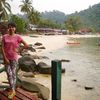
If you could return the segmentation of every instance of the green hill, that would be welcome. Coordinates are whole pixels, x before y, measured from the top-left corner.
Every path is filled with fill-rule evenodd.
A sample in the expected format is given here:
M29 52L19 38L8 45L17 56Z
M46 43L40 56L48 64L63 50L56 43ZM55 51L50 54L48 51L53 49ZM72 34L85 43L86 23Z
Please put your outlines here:
M100 3L93 6L90 6L88 9L81 11L78 13L74 13L74 15L76 15L80 16L82 21L83 27L87 27L95 30L100 32Z
M68 16L72 16L72 15L76 16L80 16L82 22L82 26L86 28L90 28L96 31L99 31L100 33L100 3L94 5L93 6L89 6L89 8L81 11L80 12L76 12L72 14L68 15L67 15L62 12L54 10L55 11L49 12L42 12L41 14L42 18L47 19L49 19L55 21L55 22L63 24L67 19Z
M66 19L66 15L64 13L57 10L52 10L54 11L48 12L46 11L41 13L42 18L52 20L58 23L64 23L64 22Z

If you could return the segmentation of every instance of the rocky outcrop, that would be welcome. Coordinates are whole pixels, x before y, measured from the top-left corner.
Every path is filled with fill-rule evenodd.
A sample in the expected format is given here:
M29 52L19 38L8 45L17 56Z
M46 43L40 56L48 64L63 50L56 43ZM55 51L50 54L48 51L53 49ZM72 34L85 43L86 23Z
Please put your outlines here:
M19 58L18 63L19 61L19 67L22 71L31 72L35 72L36 68L36 64L34 60L33 60L31 56L25 55L26 56L21 56L23 57Z
M50 66L43 62L39 62L37 65L37 71L42 74L51 74L51 66Z
M38 42L37 42L33 45L41 46L39 45L44 45L42 43Z
M44 74L51 74L51 66L43 62L39 62L37 65L37 69L39 73ZM62 69L62 73L65 73L65 69L63 67Z
M44 100L48 100L49 98L50 91L49 88L48 88L43 85L39 83L34 81L34 80L31 79L33 78L24 78L26 77L22 78L24 77L20 74L18 75L18 79L20 83L20 87L21 87L26 90L30 92L32 92L37 93L38 97L42 98Z

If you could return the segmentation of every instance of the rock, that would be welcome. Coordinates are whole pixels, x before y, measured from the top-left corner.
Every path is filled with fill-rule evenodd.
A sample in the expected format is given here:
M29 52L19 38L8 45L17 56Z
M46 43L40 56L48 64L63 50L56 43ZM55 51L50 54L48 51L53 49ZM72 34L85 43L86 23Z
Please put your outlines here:
M33 44L39 46L42 45L42 43L36 42L37 43Z
M61 58L61 62L70 62L70 60L62 59Z
M22 57L18 59L20 69L23 71L30 72L34 72L36 69L36 64L32 57L28 55L24 55L26 56L22 56Z
M19 75L18 78L20 81L20 86L24 89L30 92L34 92L38 93L38 96L44 100L48 100L49 98L50 91L49 88L48 88L43 85L39 83L34 81L34 80L26 78L21 78L23 77Z
M41 62L40 61L37 65L37 71L38 69L39 73L44 74L51 74L51 66L46 64L47 63ZM65 73L65 68L62 68L62 73Z
M40 59L50 59L46 56L39 56Z
M47 49L43 46L40 46L35 49Z
M5 67L0 67L0 73L4 71L5 71Z
M44 74L50 74L51 72L51 67L45 63L43 62L39 62L37 66L37 71L38 69L39 73Z
M26 56L26 55L30 56L31 55L27 52L21 52L20 55L22 56Z
M71 81L76 82L77 82L77 79L74 79Z
M65 73L65 68L62 68L62 73Z
M33 77L31 78L36 77L34 76L36 75L31 72L30 72L23 73L23 76L26 77Z
M1 52L0 55L0 60L3 60L3 56Z
M36 52L36 50L31 46L33 45L28 45L28 50L33 51L31 52Z
M40 59L40 57L36 55L32 55L30 56L34 59Z
M93 87L85 86L85 88L84 86L85 90L91 90L95 88Z

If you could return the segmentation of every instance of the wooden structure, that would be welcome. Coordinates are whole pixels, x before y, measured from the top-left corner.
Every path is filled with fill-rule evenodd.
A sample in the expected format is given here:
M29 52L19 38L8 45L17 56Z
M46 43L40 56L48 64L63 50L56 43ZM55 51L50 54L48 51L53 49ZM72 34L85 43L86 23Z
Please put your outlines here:
M61 61L59 60L54 60L50 63L52 63L52 100L61 100ZM43 100L41 99L36 96L32 95L33 94L29 92L24 90L21 88L17 88L16 91L16 95L14 99L12 100ZM8 89L4 90L0 90L0 100L9 100L7 95L9 91ZM6 68L2 68L1 70L0 68L0 73L6 70L4 69Z
M26 91L21 88L17 88L16 91L16 97L15 95L14 99L11 100L43 100L41 99L36 96L32 95L32 93ZM7 95L9 91L9 89L5 89L7 90L0 90L0 100L9 100Z

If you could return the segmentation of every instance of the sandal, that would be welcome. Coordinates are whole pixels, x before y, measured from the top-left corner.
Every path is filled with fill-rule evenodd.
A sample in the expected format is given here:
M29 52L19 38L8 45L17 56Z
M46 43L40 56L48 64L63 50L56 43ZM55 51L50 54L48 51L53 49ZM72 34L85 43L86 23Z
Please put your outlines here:
M8 95L8 99L10 99L14 100L14 98L16 94L15 92L9 92Z

